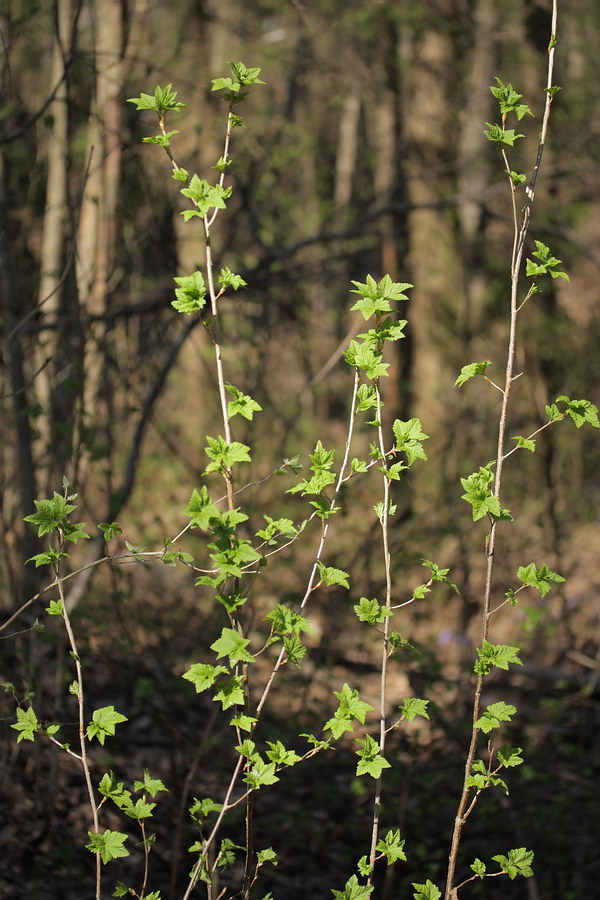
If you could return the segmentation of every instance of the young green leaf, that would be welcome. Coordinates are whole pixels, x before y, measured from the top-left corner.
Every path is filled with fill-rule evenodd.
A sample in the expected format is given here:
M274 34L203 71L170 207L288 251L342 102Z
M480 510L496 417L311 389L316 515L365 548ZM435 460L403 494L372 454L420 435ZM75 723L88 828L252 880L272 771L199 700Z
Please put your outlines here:
M250 448L246 445L236 441L227 443L223 437L213 438L206 435L207 446L205 449L206 454L213 461L205 468L205 475L214 472L222 472L229 469L238 462L251 462L250 452Z
M240 391L239 389L226 382L225 387L232 396L233 400L229 401L227 405L230 418L239 414L248 420L252 420L255 412L263 409L254 399Z
M35 734L39 729L39 722L32 706L25 710L18 706L16 710L17 719L16 723L12 723L10 727L19 732L17 739L17 744L24 740L34 741Z
M525 877L530 877L534 874L531 866L534 855L533 851L529 851L525 848L519 848L508 851L508 856L498 855L491 857L494 861L498 862L503 872L509 875L509 878L512 880L519 875Z
M342 892L331 888L331 891L335 900L366 900L371 894L374 889L374 886L360 885L355 874L347 882Z
M134 781L134 791L144 791L154 798L159 791L169 792L168 791L161 779L156 779L151 776L148 770L144 768L143 781L138 780Z
M518 656L519 648L506 645L496 644L492 644L486 640L484 640L481 648L477 648L477 652L479 659L475 662L474 671L478 674L488 674L494 666L507 671L510 664L523 665Z
M384 605L380 604L376 598L370 599L361 596L358 604L355 604L353 608L360 622L361 621L373 625L381 623L393 613Z
M203 692L212 686L219 674L225 673L229 670L223 666L215 666L207 664L195 663L181 676L185 679L193 683L197 693Z
M564 413L559 413L559 417L562 418L566 415L570 417L578 429L587 423L596 428L600 427L600 423L598 417L598 410L596 406L589 401L584 399L576 400L571 400L566 395L562 395L556 398L555 404L564 403L566 407ZM557 406L553 404L553 407L547 407L546 410L553 409L558 410ZM549 417L554 418L552 417L549 412Z
M327 567L319 560L317 564L319 572L319 582L327 586L339 585L349 590L349 576L347 572L333 567Z
M427 460L427 456L422 446L422 441L426 440L430 437L422 431L421 420L417 418L413 418L406 421L395 420L392 427L393 432L396 439L395 450L405 454L409 466L413 464L416 459Z
M245 648L249 645L250 641L242 636L237 630L225 627L222 630L220 638L210 645L211 649L215 651L218 659L228 655L230 667L234 667L238 662L254 662L254 657Z
M488 366L492 364L490 360L486 360L479 363L473 363L463 366L460 373L455 382L454 387L460 387L469 380L477 375L484 375Z
M47 551L35 555L25 562L35 562L35 567L37 568L43 565L54 565L62 558L68 558L68 554L63 552L59 552L50 547Z
M104 865L114 858L129 856L129 851L123 846L129 835L107 829L102 834L95 832L87 831L91 842L85 847L91 852L99 855Z
M528 105L520 103L523 95L516 92L510 83L505 85L500 78L495 77L496 82L496 86L491 86L490 90L493 96L499 101L500 111L501 115L504 116L510 113L514 113L519 121L527 114L533 116L532 112Z
M272 742L268 741L266 742L270 749L266 751L267 758L278 766L281 765L292 766L302 758L293 750L287 750L281 741Z
M206 302L206 289L203 276L200 271L196 271L192 275L177 277L173 279L179 286L175 291L176 299L170 303L176 311L185 314L190 315L201 310L204 306Z
M477 875L481 878L485 877L486 869L486 865L480 860L477 857L473 863L472 863L470 867L475 873Z
M271 785L279 781L279 777L275 774L276 766L274 762L266 763L257 753L257 758L252 760L252 767L246 774L243 779L252 789L257 790L262 786L267 785Z
M241 676L234 676L219 683L219 688L213 697L213 702L220 702L223 710L226 710L235 705L242 705L244 701L244 695Z
M101 708L95 710L92 716L92 721L87 725L86 733L89 740L96 737L102 746L107 736L114 736L116 725L129 720L126 717L116 711L113 705Z
M498 751L497 756L500 763L505 767L515 767L522 764L524 761L520 754L522 753L522 748L512 748L504 744Z
M406 718L411 723L417 715L429 719L430 717L427 711L427 707L430 701L417 698L406 698L400 708L403 718Z
M389 762L380 754L378 744L371 736L367 734L364 739L357 739L361 749L356 751L356 755L360 757L356 772L357 776L367 774L376 779L380 777L383 770L391 767Z
M77 508L69 503L60 495L55 492L51 500L34 500L34 504L36 508L36 512L24 517L24 521L28 522L38 527L37 537L39 537L63 527L66 521L67 516Z
M535 588L543 598L550 591L553 583L561 583L565 582L565 578L554 572L544 563L538 570L533 562L529 565L520 567L517 572L517 576L524 585Z
M525 449L531 452L535 452L536 446L536 440L526 438L520 435L512 436L512 440L517 441L517 447L520 449Z
M247 282L239 275L234 273L227 267L223 267L220 272L218 279L219 284L223 287L231 287L235 292L241 287L247 286Z
M380 839L376 846L377 851L384 854L386 858L388 866L399 860L406 861L407 857L404 851L405 840L401 838L400 829L389 830L383 839Z
M494 474L489 466L480 467L479 472L475 472L466 478L461 478L461 483L465 491L461 498L471 504L473 522L482 518L487 514L499 518L502 514L498 497L492 493L491 486L494 479Z
M510 722L512 717L517 711L515 706L499 701L488 706L484 713L475 723L475 727L480 729L487 734L492 730L499 727L502 722Z
M263 850L259 850L257 853L257 857L259 866L267 862L271 863L273 866L277 866L279 861L277 853L270 847Z
M513 147L516 140L524 137L524 135L520 133L516 133L515 129L504 129L499 125L486 122L488 128L483 130L485 135L491 142L505 144L508 146Z
M46 607L46 612L50 615L63 615L63 603L61 599L51 600L48 607Z
M98 527L102 534L105 541L107 542L117 535L122 533L122 529L118 522L113 522L109 523L99 523Z
M137 111L149 109L153 110L162 118L167 111L178 112L187 105L176 101L177 92L172 91L172 84L168 84L164 89L159 84L155 87L153 96L141 92L140 97L127 99L127 101L136 104Z
M412 883L412 887L416 890L413 896L414 900L439 900L441 897L441 892L436 885L432 883L428 878L425 883L421 884L417 883Z

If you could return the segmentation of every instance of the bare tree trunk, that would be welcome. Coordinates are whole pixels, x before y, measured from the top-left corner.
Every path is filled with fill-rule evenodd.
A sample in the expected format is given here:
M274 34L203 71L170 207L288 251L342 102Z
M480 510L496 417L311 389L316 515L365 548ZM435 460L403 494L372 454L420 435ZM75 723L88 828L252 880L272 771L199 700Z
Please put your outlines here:
M17 326L19 318L19 303L15 281L13 252L8 223L8 201L3 153L0 147L0 273L2 293L2 310L8 336L4 344L6 358L5 362L9 375L9 389L11 393L17 440L15 465L20 503L19 520L32 512L37 493L32 451L32 432L29 416L29 408L20 333ZM20 521L17 550L20 564L17 569L24 573L21 584L22 600L35 591L35 570L31 567L23 570L22 563L37 552L39 543L31 531Z
M124 75L124 0L95 0L96 19L95 26L96 91L89 122L88 145L91 163L83 200L77 239L78 260L77 271L77 286L84 319L88 319L86 340L83 406L85 418L94 416L105 361L104 354L105 326L102 318L106 311L107 298L115 272L118 229L118 193L121 165L121 139L123 108L122 86ZM89 323L88 316L100 317Z
M50 328L40 340L35 351L36 391L42 414L37 421L44 452L44 457L49 459L52 454L52 428L53 424L52 391L59 362L57 350L61 340L60 314L62 295L62 273L65 257L68 217L69 104L68 99L68 68L73 38L73 0L58 0L52 14L54 34L51 65L50 84L55 93L48 110L48 125L45 137L46 175L46 197L40 253L40 279L38 302L42 320ZM50 471L50 481L54 477Z
M441 25L426 29L416 44L411 44L411 58L404 102L407 120L408 158L408 194L410 203L415 206L409 216L411 279L414 283L409 311L413 348L412 386L414 414L421 418L425 429L433 437L428 450L434 455L442 450L439 439L447 405L445 394L451 383L443 348L455 337L445 332L455 316L461 284L461 274L457 260L455 227L448 211L441 203L454 187L449 170L452 151L449 147L449 136L453 131L451 106L445 92L451 82L455 55L449 34L443 31L443 21L449 21L452 10L448 7L446 16L440 16ZM419 482L416 495L427 508L435 508L439 503L441 484L416 471L415 482Z
M343 210L350 205L352 197L358 151L358 132L360 116L360 99L357 92L350 86L343 103L339 124L335 174L334 201L336 208Z

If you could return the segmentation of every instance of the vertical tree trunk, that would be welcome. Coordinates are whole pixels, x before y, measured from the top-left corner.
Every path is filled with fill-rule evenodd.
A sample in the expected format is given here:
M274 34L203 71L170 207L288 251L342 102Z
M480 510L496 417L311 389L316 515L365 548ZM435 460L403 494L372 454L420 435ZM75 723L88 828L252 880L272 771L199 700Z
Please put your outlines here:
M4 343L5 363L9 376L8 390L12 396L13 413L16 426L16 440L15 464L20 505L19 520L34 510L34 501L37 497L36 483L32 451L32 432L29 416L29 408L20 333L17 326L19 318L19 300L16 287L12 246L8 223L8 202L4 156L0 147L0 270L2 302L2 311L8 337ZM24 570L21 564L38 551L38 541L21 520L18 530L18 542L17 553L20 564L16 569L24 573L20 587L23 596L34 592L36 583L35 572L31 566ZM12 598L14 603L20 598Z
M425 429L432 438L427 452L442 454L441 436L447 404L446 393L452 383L444 349L456 337L446 331L455 316L461 289L461 274L456 252L456 236L452 210L443 207L443 199L455 189L448 169L453 153L450 143L453 130L452 107L446 92L451 83L455 54L449 33L441 30L451 17L451 4L446 3L445 15L440 14L440 23L426 29L411 47L411 58L404 99L408 148L407 181L409 202L415 206L409 217L411 279L414 283L408 314L413 345L412 393L415 415L421 418ZM428 474L415 472L416 495L429 509L438 507L442 485Z
M50 329L43 332L35 352L36 390L42 413L37 421L46 459L51 459L53 446L52 435L53 426L52 393L59 362L57 350L61 339L61 328L62 272L66 256L65 252L69 211L68 206L69 111L68 90L68 69L73 37L73 0L57 0L51 16L54 33L52 51L50 85L56 91L48 110L45 138L46 174L46 196L40 253L40 281L38 295L38 305L41 315L40 321ZM49 480L53 480L53 473L49 471Z

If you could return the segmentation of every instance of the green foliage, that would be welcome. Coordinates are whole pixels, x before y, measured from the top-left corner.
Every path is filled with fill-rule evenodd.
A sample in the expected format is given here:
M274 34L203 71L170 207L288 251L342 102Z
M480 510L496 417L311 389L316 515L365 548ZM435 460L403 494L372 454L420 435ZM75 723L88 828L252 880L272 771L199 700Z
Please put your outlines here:
M140 97L127 99L127 102L136 104L136 108L138 111L150 109L156 112L161 120L166 112L178 112L187 105L176 100L177 92L172 91L172 84L168 84L164 89L159 84L155 87L153 95L141 93Z
M479 363L473 363L463 366L460 373L455 382L455 386L460 387L469 380L477 375L484 375L488 366L492 364L490 360L486 360Z
M515 131L514 129L503 129L499 124L486 123L488 128L484 129L484 133L488 139L492 142L506 145L510 147L514 146L515 141L525 136L524 135Z
M437 886L428 879L425 883L421 884L416 883L412 883L412 887L416 890L413 896L414 900L439 900L441 893Z
M385 856L388 866L397 861L406 861L407 858L404 852L405 839L401 839L400 829L388 831L384 838L379 840L376 846L376 850Z
M369 704L361 700L358 690L353 689L345 682L340 692L334 692L334 696L338 699L338 707L333 716L326 723L323 730L330 731L334 739L339 738L344 732L353 732L355 720L364 725L366 714L374 708Z
M205 475L214 472L218 472L223 473L239 462L250 462L250 448L244 444L236 441L227 443L223 437L214 438L206 435L207 446L205 448L205 453L213 461L205 468Z
M370 775L372 778L377 779L381 776L383 770L391 767L390 763L381 755L378 744L368 733L363 739L356 739L361 748L355 752L359 759L357 766L356 773L359 776L366 774Z
M461 478L461 483L465 491L461 498L467 501L472 507L472 515L473 521L477 521L486 515L501 517L500 499L492 492L491 486L494 480L494 475L490 465L480 467L478 471L465 478Z
M537 250L532 254L539 259L537 263L528 258L526 261L526 275L532 277L548 274L554 279L559 278L570 281L569 275L565 272L556 268L563 262L551 254L550 249L542 242L535 240Z
M577 428L581 428L586 423L594 427L600 427L597 407L589 401L584 399L576 400L572 400L564 395L557 397L555 403L545 407L550 421L558 421L564 418L568 415L572 420ZM564 412L560 410L558 404L565 405Z
M510 113L514 113L519 121L527 114L534 115L528 105L520 103L523 95L516 92L510 83L505 85L497 75L495 78L496 86L491 86L490 90L492 94L498 101L501 115L504 116Z
M370 599L363 597L353 607L359 621L365 622L371 625L380 624L393 613L385 605L381 605L376 598Z
M517 572L517 576L524 585L535 588L543 598L550 591L553 583L562 583L566 580L561 576L554 572L544 563L538 570L533 562L529 565L520 567Z
M401 452L405 454L409 467L418 459L426 461L427 457L422 445L422 441L426 440L430 437L422 431L421 421L417 418L412 418L407 421L395 420L392 427L395 439L395 448L396 452Z
M203 275L199 270L188 276L175 277L174 280L179 286L175 291L176 299L170 303L178 312L190 315L201 310L204 306L206 302L206 289Z
M416 716L420 716L429 719L430 717L427 711L427 707L430 701L424 699L414 698L406 698L400 708L403 719L404 717L407 721L412 722Z
M374 889L373 886L360 885L355 874L347 881L343 891L332 889L332 893L335 900L364 900L369 897Z
M34 500L36 512L25 517L25 521L37 526L37 535L40 537L55 531L61 532L66 539L75 543L81 538L89 539L89 535L85 531L85 525L81 523L77 524L68 522L68 517L77 507L70 503L62 496L55 492L53 498L45 500Z
M477 649L478 659L475 664L474 669L477 674L488 674L494 666L504 670L508 670L510 664L514 664L523 665L518 656L519 648L506 645L493 644L484 639L481 647Z
M492 730L499 727L502 722L510 722L512 717L517 711L513 705L504 703L503 701L499 701L488 706L482 716L475 722L475 726L487 734Z
M317 562L320 583L329 586L338 585L343 587L349 589L348 573L340 569L325 566L321 561Z
M250 421L253 420L254 412L261 411L262 407L254 400L250 396L245 394L231 384L227 383L224 386L234 399L228 402L228 411L230 418L238 414Z
M223 628L220 638L211 644L211 648L216 654L218 659L228 655L229 659L229 664L232 668L239 662L254 662L254 658L245 648L249 645L250 641L239 634L237 630L229 628Z
M39 723L33 707L29 707L26 711L19 707L17 707L16 711L17 719L16 723L11 724L11 728L19 732L17 739L17 743L25 740L34 741L36 732L39 728Z
M192 200L195 209L182 210L181 214L186 222L193 217L204 218L211 209L226 209L226 201L231 195L232 187L224 188L221 184L212 185L207 181L194 174L186 187L182 188L179 193Z
M356 288L350 292L360 294L360 298L350 309L360 311L366 321L374 315L380 315L393 310L389 303L392 301L409 300L404 291L414 286L408 283L396 283L391 280L390 275L385 275L378 283L371 275L367 275L366 283L361 283L357 281L352 281Z
M499 855L491 857L494 861L498 862L503 872L509 875L510 880L514 880L517 876L530 877L534 874L531 866L534 855L533 851L529 851L525 848L520 848L507 851L509 856Z
M116 711L113 705L109 705L95 710L92 716L92 721L87 725L86 733L89 740L96 737L103 746L107 736L115 736L115 726L129 720L126 717Z
M88 835L90 839L90 843L86 845L86 849L93 853L98 854L104 864L109 863L113 858L125 857L129 855L129 851L123 846L128 836L125 834L107 829L102 833L89 831Z

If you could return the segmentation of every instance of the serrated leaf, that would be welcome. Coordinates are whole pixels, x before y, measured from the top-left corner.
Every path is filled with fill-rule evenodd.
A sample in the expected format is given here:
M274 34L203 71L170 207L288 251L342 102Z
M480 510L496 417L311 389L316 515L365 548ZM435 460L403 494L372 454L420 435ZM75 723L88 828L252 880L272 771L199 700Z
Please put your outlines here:
M239 389L228 383L225 383L225 387L232 396L234 400L228 401L228 411L230 418L238 414L250 421L253 420L254 412L261 411L262 407L254 399L240 391Z
M401 838L400 828L395 830L389 830L383 839L380 839L376 846L376 850L385 855L388 866L399 860L406 861L407 857L404 851L405 840Z
M343 891L338 891L332 888L331 891L335 900L366 900L371 894L374 889L374 886L362 885L359 883L356 875L353 875L346 883Z
M220 702L223 710L225 710L235 705L243 705L244 699L244 695L241 676L234 676L219 683L219 688L213 697L213 701Z
M371 625L381 623L393 613L384 605L380 604L376 598L370 599L361 597L358 603L353 607L359 621L365 622Z
M114 736L116 725L129 720L126 717L116 711L113 705L96 709L92 716L92 721L87 725L86 733L89 740L96 737L102 746L107 736Z
M217 655L218 659L228 655L230 667L234 667L238 662L254 662L254 657L246 649L250 642L250 640L243 637L237 630L226 627L222 629L221 635L210 647Z
M17 720L16 723L12 723L10 727L19 732L17 739L17 744L24 740L34 741L36 732L39 727L39 723L33 707L29 707L27 711L17 706L16 711Z
M491 669L494 666L507 671L510 664L514 664L523 665L518 656L519 648L511 646L498 644L492 644L486 640L484 640L481 648L477 648L477 653L479 658L475 664L475 672L479 674L487 674Z
M343 587L349 590L349 577L348 573L340 569L325 566L320 560L317 564L319 572L319 578L320 582L327 586L338 585Z
M517 576L523 584L534 588L538 591L543 598L551 589L553 583L562 583L566 580L557 573L552 571L545 563L538 570L533 562L529 565L520 567L517 572Z
M151 776L148 769L144 769L143 777L143 781L138 780L134 781L134 791L146 791L153 799L159 791L168 792L168 790L162 781Z
M416 459L427 460L427 456L422 446L422 441L426 440L430 437L423 432L420 419L416 418L412 418L407 421L395 420L392 427L396 441L395 446L395 451L405 453L409 467Z
M129 851L123 846L129 835L107 829L102 834L95 832L87 831L91 842L85 847L91 852L99 855L104 865L114 858L129 856Z
M406 698L400 708L403 718L406 718L411 723L417 715L429 719L430 717L427 711L427 707L430 701L424 699L414 698Z
M414 900L439 900L441 897L441 892L436 885L432 883L428 878L425 883L421 884L417 883L412 883L412 887L416 890L413 896Z
M217 666L207 664L195 663L181 676L185 679L193 683L198 693L211 688L219 674L227 673L227 668L221 665Z
M509 878L512 880L519 875L525 877L530 877L534 874L531 866L534 856L533 851L529 851L525 848L519 848L508 851L508 856L498 855L491 857L494 861L498 862L503 872L509 875Z
M460 387L469 380L477 375L484 375L487 368L493 363L489 360L477 363L473 363L466 365L461 368L461 371L454 384L455 387Z
M517 711L516 706L499 701L488 706L484 713L475 723L475 727L480 729L487 734L492 730L500 726L501 722L510 722L512 717Z

